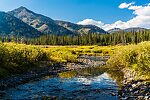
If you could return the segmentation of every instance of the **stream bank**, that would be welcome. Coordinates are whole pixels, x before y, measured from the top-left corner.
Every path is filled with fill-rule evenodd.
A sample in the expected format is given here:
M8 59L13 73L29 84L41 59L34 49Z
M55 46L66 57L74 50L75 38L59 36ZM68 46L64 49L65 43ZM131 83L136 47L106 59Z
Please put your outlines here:
M128 69L124 69L122 70L124 74L123 82L122 80L123 86L122 85L121 90L119 92L119 98L122 100L150 100L150 82L147 80L137 80L136 81L135 76L137 76L137 73L134 71L132 71Z
M84 76L88 77L92 73L94 73L94 75L98 75L98 73L101 73L102 75L101 71L97 71L99 70L94 68L97 67L105 65L107 60L109 59L109 56L101 57L89 56L85 56L83 55L79 57L78 56L77 63L68 63L54 64L50 66L41 68L37 70L29 71L28 73L21 75L17 76L13 76L5 79L0 80L0 96L7 94L5 91L6 88L14 88L21 84L29 83L31 81L37 81L41 80L41 77L47 76L49 75L58 76L58 73L71 71L76 70L80 73L86 72ZM134 80L134 75L135 77L136 73L129 70L122 70L122 72L123 74L118 73L120 74L116 75L116 72L112 71L112 73L107 73L111 75L112 74L113 74L118 77L122 76L121 79L123 76L123 79L119 80L115 80L117 81L121 81L123 85L121 89L118 93L119 99L124 100L149 100L150 98L150 83L146 82L143 80ZM87 74L86 70L82 71L83 68L83 70L86 68L92 68L87 70L90 70ZM117 95L117 93L111 93L111 95ZM76 78L79 79L80 79L80 77ZM99 78L94 77L97 79ZM74 72L73 75L75 75ZM114 78L113 78L114 80L116 79ZM96 91L98 90L93 90ZM54 96L49 96L52 97ZM79 71L80 69L81 71ZM47 98L46 96L45 98Z
M30 81L36 80L40 80L38 79L47 75L56 75L61 72L64 72L72 70L81 69L81 68L94 67L102 66L102 65L106 64L105 61L110 57L102 57L86 56L80 56L81 57L78 57L77 61L79 62L75 63L60 63L52 64L49 66L45 66L47 62L41 62L44 63L39 66L43 66L45 67L40 67L40 68L29 71L21 75L17 75L16 77L16 75L12 76L2 79L0 79L0 94L1 94L5 93L3 92L6 88L13 87L17 86L17 85L26 83Z
M58 68L61 66L56 66L54 67L56 68L58 67L57 72L58 72L59 69L59 72L54 74L54 71L56 71L56 69L51 71L53 71L53 73L45 75L45 77L39 77L35 79L35 77L29 81L25 83L15 85L2 91L1 92L1 99L22 99L20 98L29 99L40 99L38 98L45 99L59 99L59 100L63 99L67 100L74 99L79 99L81 100L86 98L86 100L95 99L95 100L104 99L108 99L117 100L118 96L118 87L115 81L113 81L109 75L102 70L101 70L99 66L101 66L105 64L104 62L106 61L107 57L93 57L83 56L79 58L78 59L78 63L71 63L65 66L67 66L68 67L62 67L62 71ZM70 65L74 65L75 66L70 66ZM66 65L62 64L62 66ZM10 79L13 81L15 80Z

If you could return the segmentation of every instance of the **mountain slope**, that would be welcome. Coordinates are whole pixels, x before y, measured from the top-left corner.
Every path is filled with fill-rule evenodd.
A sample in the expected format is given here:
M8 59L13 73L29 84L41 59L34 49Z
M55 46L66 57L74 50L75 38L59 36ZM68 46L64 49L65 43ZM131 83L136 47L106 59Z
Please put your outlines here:
M138 27L134 27L132 28L123 29L117 28L111 29L106 32L111 33L113 33L121 31L128 32L135 32L144 31L148 29Z
M106 32L110 33L113 33L121 31L123 29L117 28L113 28L115 29L111 29Z
M125 32L137 32L147 30L145 28L135 27L131 28L124 29Z
M23 22L15 17L8 14L4 12L0 12L0 35L3 36L1 35L6 36L13 36L11 35L15 36L30 37L36 37L41 35L42 33L33 28L27 24Z
M72 23L69 22L56 20L55 22L59 25L64 27L71 31L75 32L79 34L88 33L94 33L103 34L107 33L107 32L100 28L96 26L92 25L80 25Z
M48 17L38 14L35 13L31 11L24 7L21 7L12 11L8 12L9 14L14 16L18 18L29 25L35 28L41 32L46 34L50 34L63 35L72 35L76 34L71 31L57 24L56 24L54 20Z

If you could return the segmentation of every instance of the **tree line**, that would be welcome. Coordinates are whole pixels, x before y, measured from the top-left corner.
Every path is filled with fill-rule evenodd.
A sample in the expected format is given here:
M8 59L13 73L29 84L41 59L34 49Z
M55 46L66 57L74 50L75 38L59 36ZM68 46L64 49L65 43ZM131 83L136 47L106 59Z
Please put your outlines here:
M42 45L98 45L103 46L112 45L123 44L121 45L130 44L135 44L139 43L143 41L150 41L150 30L144 30L146 31L132 32L126 32L122 31L110 34L100 34L92 33L84 34L76 36L59 36L52 34L46 34L42 36L35 38L26 38L22 37L6 36L0 37L0 41L5 42L13 42L29 44Z

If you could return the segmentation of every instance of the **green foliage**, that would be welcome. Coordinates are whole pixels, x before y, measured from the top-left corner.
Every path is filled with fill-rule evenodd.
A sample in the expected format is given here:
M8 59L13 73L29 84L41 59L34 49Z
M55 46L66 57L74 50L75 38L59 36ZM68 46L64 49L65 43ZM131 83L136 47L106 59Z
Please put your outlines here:
M93 56L91 55L96 56L103 56L106 55L104 56L108 55L109 55L109 56L113 54L113 53L116 48L115 46L110 46L112 47L108 46L98 46L94 45L96 46L78 46L75 48L72 49L78 54L81 55L89 55Z
M136 45L131 45L125 46L118 48L118 49L112 57L108 60L107 65L112 67L113 68L118 69L122 70L120 69L127 68L132 69L134 70L141 75L143 75L150 76L150 42L143 42Z
M8 43L0 43L0 69L2 69L0 73L4 73L8 72L11 73L16 72L14 73L19 73L31 67L35 66L38 62L42 60L43 53L42 49L39 48L34 46L22 44Z
M117 46L96 46L98 45L90 46L52 46L44 45L40 46L30 45L11 43L1 43L0 41L0 77L3 77L8 75L20 73L30 68L39 66L41 61L54 62L59 63L76 62L79 55L106 56L111 56L107 63L108 66L115 69L120 70L124 68L129 68L133 70L134 70L141 75L145 75L150 76L150 42L144 42L140 43L137 45Z
M0 78L1 78L5 77L9 75L9 73L6 69L0 68Z
M48 58L49 59L50 59L57 62L61 63L62 62L76 62L78 55L76 55L73 51L68 48L64 47L58 47L56 48L50 48L46 49L48 48L43 48L46 53L46 54Z
M64 47L54 48L42 48L38 46L30 45L21 44L11 43L0 43L0 77L3 77L9 74L10 75L15 73L16 74L21 73L29 69L31 69L35 67L39 67L41 61L58 62L60 63L65 62L76 62L76 60L78 56L76 53L71 50Z
M72 36L68 35L64 36L52 35L48 34L41 36L37 38L32 38L28 39L24 38L6 37L8 36L0 38L1 41L10 42L10 41L14 41L18 43L19 42L28 44L45 45L87 45L97 45L102 46L115 45L119 45L136 44L145 41L150 41L150 30L142 30L144 31L134 32L135 31L130 32L126 32L122 31L110 34L104 34L90 33L79 35Z
M77 74L77 72L75 71L67 71L69 72L65 72L59 73L59 77L62 78L71 78L76 76Z

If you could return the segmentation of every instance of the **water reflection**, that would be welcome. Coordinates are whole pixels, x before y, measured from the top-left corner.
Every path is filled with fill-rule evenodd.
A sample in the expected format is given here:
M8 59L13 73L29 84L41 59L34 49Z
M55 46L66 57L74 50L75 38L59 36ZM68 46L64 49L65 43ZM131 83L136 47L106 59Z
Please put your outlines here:
M115 69L110 69L110 67L107 71L107 72L112 79L116 81L116 82L120 87L124 84L122 84L124 76L124 73L122 71Z
M110 78L110 75L104 72L106 71L102 68L98 67L96 68L89 68L71 71L67 72L59 73L57 77L48 76L43 78L39 81L32 82L21 85L15 88L10 89L6 91L8 93L2 98L5 99L44 99L57 99L59 100L66 99L93 100L117 100L117 93L118 87L115 81Z
M104 73L106 70L105 68L101 67L91 67L93 68L87 67L89 68L79 69L75 70L66 72L59 73L59 77L62 78L72 78L78 76L83 76L88 77L88 76L92 77L93 76L97 76Z

